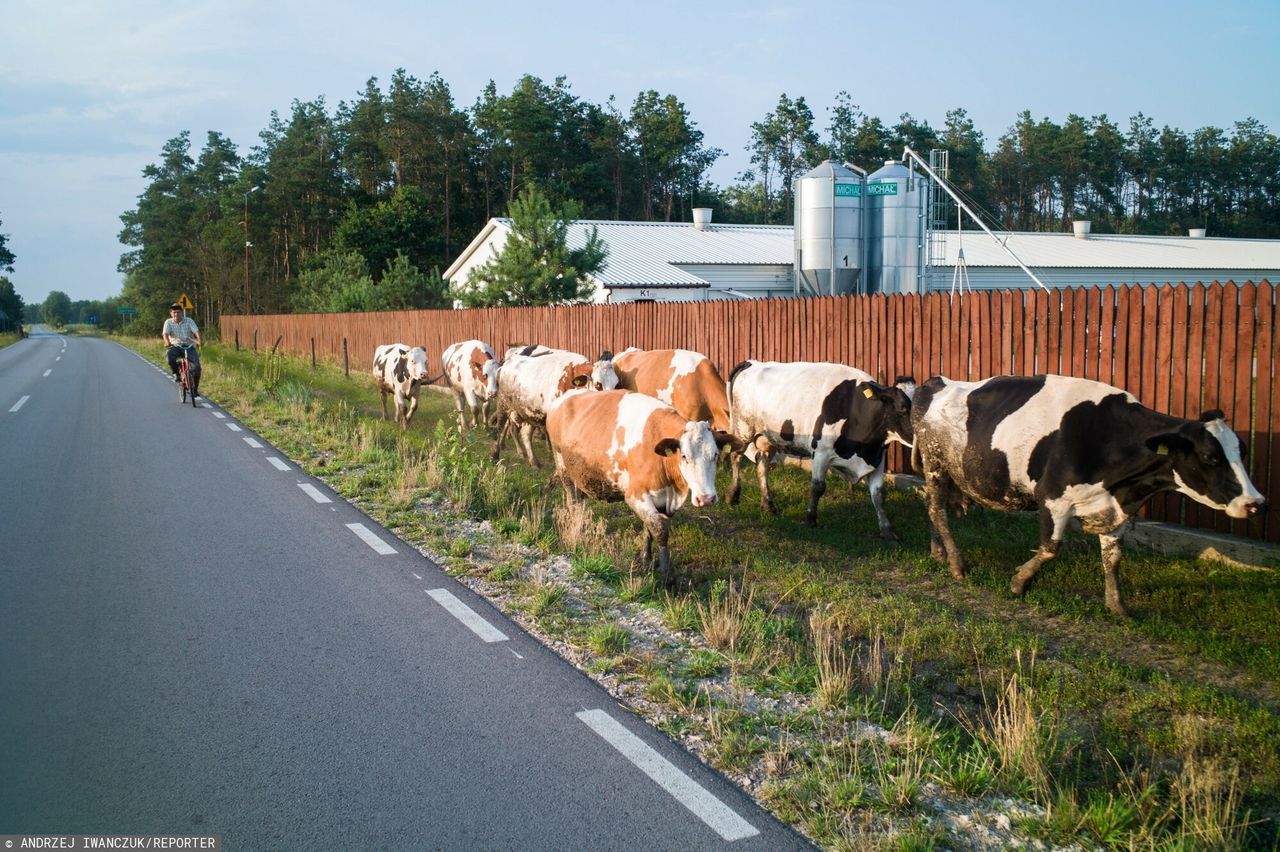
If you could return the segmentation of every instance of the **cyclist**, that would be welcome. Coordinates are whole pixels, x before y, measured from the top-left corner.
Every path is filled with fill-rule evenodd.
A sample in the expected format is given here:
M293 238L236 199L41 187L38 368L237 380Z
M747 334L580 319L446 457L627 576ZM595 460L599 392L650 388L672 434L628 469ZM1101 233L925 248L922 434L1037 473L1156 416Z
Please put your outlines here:
M181 383L181 377L179 373L178 360L183 354L183 347L187 347L186 351L192 380L193 393L198 384L201 368L196 344L202 344L202 339L196 323L189 317L185 317L182 305L175 303L170 306L170 318L165 321L162 328L162 341L168 347L167 356L169 365L174 374L174 382Z

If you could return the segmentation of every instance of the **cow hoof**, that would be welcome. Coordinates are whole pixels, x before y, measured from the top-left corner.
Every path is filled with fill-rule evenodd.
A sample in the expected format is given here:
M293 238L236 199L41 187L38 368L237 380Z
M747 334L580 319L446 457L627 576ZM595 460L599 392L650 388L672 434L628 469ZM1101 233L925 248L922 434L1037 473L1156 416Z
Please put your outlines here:
M962 581L966 579L967 573L967 568L963 565L958 566L954 565L950 565L950 573L953 578L958 581Z
M807 514L804 522L806 527L811 528L817 528L816 515L811 516Z
M777 515L777 510L771 500L767 502L763 502L761 506L761 510L771 515Z
M725 501L727 505L737 505L739 500L739 491L731 491L726 497L726 501Z
M1113 614L1122 618L1129 618L1129 614L1124 606L1118 600L1114 601L1106 601L1106 608Z
M900 545L900 540L898 536L891 531L883 531L881 534L882 539L887 545L896 546Z
M933 560L941 564L947 564L947 557L943 546L936 544L931 544L930 551L930 555Z
M1019 597L1023 597L1025 593L1026 582L1020 582L1016 579L1010 582L1010 590L1012 594Z

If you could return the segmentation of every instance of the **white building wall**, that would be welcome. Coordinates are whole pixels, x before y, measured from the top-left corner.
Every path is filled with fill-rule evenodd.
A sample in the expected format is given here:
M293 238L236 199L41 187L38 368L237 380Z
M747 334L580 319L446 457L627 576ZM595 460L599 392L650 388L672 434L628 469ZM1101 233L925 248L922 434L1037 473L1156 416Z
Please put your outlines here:
M710 299L739 298L724 291L731 290L750 298L769 298L790 297L795 295L791 264L765 265L744 265L680 265L680 268L707 281L709 285L705 298Z

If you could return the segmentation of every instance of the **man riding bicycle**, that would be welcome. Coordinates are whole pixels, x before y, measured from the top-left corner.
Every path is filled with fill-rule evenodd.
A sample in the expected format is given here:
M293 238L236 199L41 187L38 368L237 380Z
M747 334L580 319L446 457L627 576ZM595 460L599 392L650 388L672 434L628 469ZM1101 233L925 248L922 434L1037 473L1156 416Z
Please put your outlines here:
M188 360L188 367L192 382L193 391L197 387L200 374L200 364L198 352L195 346L203 343L197 324L189 317L185 317L181 304L174 303L170 307L170 318L165 321L162 328L162 341L168 347L167 354L168 363L174 374L175 382L181 383L178 362L185 349Z

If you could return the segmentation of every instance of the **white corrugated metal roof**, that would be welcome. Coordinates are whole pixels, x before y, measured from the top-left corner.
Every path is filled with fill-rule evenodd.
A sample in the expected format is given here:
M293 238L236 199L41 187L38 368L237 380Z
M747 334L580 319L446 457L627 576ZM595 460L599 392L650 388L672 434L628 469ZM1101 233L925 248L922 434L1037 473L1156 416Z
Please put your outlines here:
M1183 269L1221 269L1266 270L1280 269L1280 240L1221 238L1194 238L1183 236L1109 235L1094 234L1083 240L1066 233L1018 233L999 235L1028 267ZM940 236L945 235L945 265L952 266L957 262L958 248L963 245L968 266L1016 267L1015 261L981 230L965 231L957 237L958 231L934 232Z

